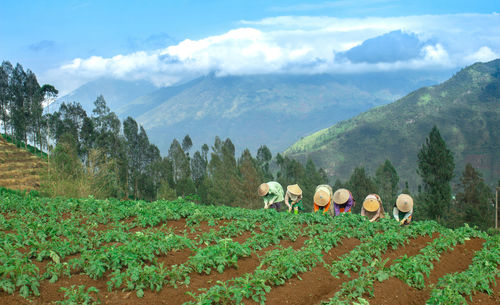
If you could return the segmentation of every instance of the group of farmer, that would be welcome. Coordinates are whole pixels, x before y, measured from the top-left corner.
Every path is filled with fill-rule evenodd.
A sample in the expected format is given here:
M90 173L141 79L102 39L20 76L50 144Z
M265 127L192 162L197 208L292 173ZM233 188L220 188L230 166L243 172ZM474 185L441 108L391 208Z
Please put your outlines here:
M302 199L302 191L298 184L288 185L285 193L282 186L277 182L271 181L266 183L262 183L258 188L258 194L264 199L264 208L267 209L271 208L280 211L284 203L288 209L288 212L294 212L296 215L300 210L304 210ZM337 216L343 213L351 213L352 208L356 203L350 191L344 188L340 188L334 192L331 186L324 184L316 187L313 199L314 200L313 211L331 215L332 217ZM400 194L397 198L393 210L393 217L403 225L410 224L413 212L413 201L412 197L406 194ZM385 217L381 197L376 194L370 194L364 199L360 214L367 217L371 223Z

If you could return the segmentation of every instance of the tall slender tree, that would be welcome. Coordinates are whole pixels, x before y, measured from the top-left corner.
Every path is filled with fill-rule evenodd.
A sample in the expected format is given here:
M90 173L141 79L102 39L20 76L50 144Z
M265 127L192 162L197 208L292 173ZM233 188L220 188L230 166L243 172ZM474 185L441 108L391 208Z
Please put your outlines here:
M441 136L438 128L434 126L418 154L418 166L417 173L421 176L423 183L423 189L418 201L425 216L430 219L439 220L444 222L450 207L451 199L451 189L450 182L453 177L454 163L454 159L452 153L447 147L445 142Z
M0 119L3 124L3 132L7 135L7 129L9 125L10 120L9 109L11 109L12 97L11 84L13 69L12 64L8 61L3 61L0 70Z
M395 202L397 193L398 191L399 177L395 169L390 160L386 159L386 161L379 166L376 171L375 177L375 181L379 190L379 194L382 200L384 207L384 211L390 211Z

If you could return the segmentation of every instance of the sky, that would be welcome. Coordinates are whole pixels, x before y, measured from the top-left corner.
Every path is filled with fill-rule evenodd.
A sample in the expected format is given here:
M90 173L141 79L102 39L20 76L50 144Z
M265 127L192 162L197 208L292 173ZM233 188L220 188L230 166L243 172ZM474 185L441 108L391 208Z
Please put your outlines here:
M408 69L433 69L462 67L477 61L487 61L500 57L500 1L425 0L405 1L380 0L294 1L193 0L159 1L114 0L86 1L69 0L51 1L2 0L0 4L0 58L34 71L41 85L48 82L60 90L60 97L87 82L103 77L127 80L148 80L159 86L167 86L212 72L218 75L238 75L268 73L361 73L369 71Z

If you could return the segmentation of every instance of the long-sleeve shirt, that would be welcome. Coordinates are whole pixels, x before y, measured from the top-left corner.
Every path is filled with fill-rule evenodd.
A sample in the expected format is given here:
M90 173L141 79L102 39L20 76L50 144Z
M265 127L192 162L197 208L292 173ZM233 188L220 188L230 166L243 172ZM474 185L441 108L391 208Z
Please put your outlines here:
M276 202L280 202L284 201L284 192L282 186L277 182L272 181L267 183L269 185L269 189L268 194L263 197L264 202L265 206L270 205Z
M334 202L334 204L335 216L336 216L340 215L341 211L341 209L343 209L343 213L349 212L354 205L355 205L355 201L353 198L352 193L350 193L349 196L349 198L345 204L343 204L339 205Z
M413 210L413 209L406 213L402 212L398 209L396 205L395 205L393 209L393 215L395 219L399 221L404 219L408 219L412 216Z

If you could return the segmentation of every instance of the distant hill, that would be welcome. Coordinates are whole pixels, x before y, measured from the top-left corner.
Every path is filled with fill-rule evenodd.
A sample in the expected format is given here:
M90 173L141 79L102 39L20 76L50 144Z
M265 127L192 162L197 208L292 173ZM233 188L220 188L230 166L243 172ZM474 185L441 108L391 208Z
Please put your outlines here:
M230 137L239 151L246 147L255 152L260 145L265 144L275 153L284 149L302 137L340 121L354 116L373 107L389 103L420 87L435 84L448 78L453 71L439 70L435 71L401 71L357 74L287 75L254 75L218 77L214 74L200 77L185 83L163 88L156 88L148 82L133 82L105 79L90 82L59 100L80 102L89 113L93 108L93 103L98 95L102 94L112 111L116 112L121 119L131 116L144 126L152 142L158 146L163 154L167 154L171 142L174 138L181 139L189 133L197 150L203 143L212 144L216 135L222 138Z
M122 108L122 113L136 118L139 123L144 125L153 142L165 153L174 137L180 139L189 133L195 145L212 144L215 136L230 137L238 149L249 148L254 152L261 144L266 144L274 152L282 151L293 142L310 133L329 126L341 120L351 117L375 106L386 104L421 86L438 83L451 75L450 71L431 72L401 72L346 75L262 75L217 77L212 74L178 86L163 88L138 98Z
M79 102L87 112L89 116L94 108L94 102L99 95L103 95L104 96L108 106L112 110L119 115L121 114L121 107L129 103L139 97L159 89L151 83L146 81L128 81L105 78L103 78L89 82L85 84L68 94L58 99L58 101L69 103L70 102Z
M433 126L437 125L444 139L454 155L456 167L456 180L460 177L467 161L483 172L485 178L491 185L500 179L500 59L486 63L477 63L461 70L450 79L442 84L419 89L391 104L374 108L348 120L343 121L305 137L288 148L284 153L288 156L301 159L312 158L318 166L325 168L331 178L345 180L349 178L355 166L363 165L372 172L388 157L398 171L401 182L408 180L414 189L419 182L419 178L416 173L417 163L417 154Z

